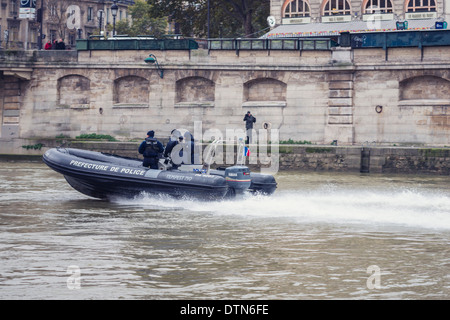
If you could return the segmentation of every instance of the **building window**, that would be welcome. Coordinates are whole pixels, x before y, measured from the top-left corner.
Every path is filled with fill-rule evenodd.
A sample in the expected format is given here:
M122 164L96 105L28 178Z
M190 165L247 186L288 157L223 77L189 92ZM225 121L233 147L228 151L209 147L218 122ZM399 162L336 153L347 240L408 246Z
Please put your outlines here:
M324 16L337 15L350 15L351 13L351 8L350 3L346 0L329 0L327 1L326 1L324 6L323 13Z
M406 12L435 12L436 10L436 4L435 0L409 0L407 6Z
M10 41L18 41L19 39L20 20L16 19L14 20L9 20L8 22L9 40Z
M17 0L10 0L10 16L13 17L18 15Z
M56 17L57 15L57 8L56 4L50 4L49 7L49 15L53 17Z
M30 27L29 38L29 39L32 44L36 44L37 43L37 39L38 29Z
M53 44L54 40L58 39L57 38L57 30L52 30L51 28L50 33L50 39L52 42Z
M310 17L310 7L308 2L303 0L290 0L292 1L288 1L285 3L284 16L285 18L306 17Z
M92 7L88 7L87 14L87 20L88 22L93 21L93 9Z
M393 8L392 3L390 0L366 0L366 2L363 6L365 15L366 14L383 13L391 13L393 12Z
M9 41L18 41L19 29L20 28L14 27L10 27L9 30Z

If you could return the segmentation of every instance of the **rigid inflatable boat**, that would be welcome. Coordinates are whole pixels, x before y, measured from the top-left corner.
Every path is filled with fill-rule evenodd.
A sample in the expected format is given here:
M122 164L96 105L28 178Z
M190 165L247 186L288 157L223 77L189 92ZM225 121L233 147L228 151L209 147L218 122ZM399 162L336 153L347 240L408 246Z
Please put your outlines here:
M186 165L181 169L166 165L167 161L161 158L159 169L151 169L142 166L142 160L128 158L92 151L70 148L53 148L45 152L42 159L50 168L62 174L70 185L79 192L91 197L105 199L120 197L132 198L143 193L150 195L155 194L162 194L177 197L189 197L206 200L216 200L233 197L244 192L267 194L271 194L275 191L277 184L273 176L259 173L251 173L248 167L241 165L237 165L213 170L206 166Z

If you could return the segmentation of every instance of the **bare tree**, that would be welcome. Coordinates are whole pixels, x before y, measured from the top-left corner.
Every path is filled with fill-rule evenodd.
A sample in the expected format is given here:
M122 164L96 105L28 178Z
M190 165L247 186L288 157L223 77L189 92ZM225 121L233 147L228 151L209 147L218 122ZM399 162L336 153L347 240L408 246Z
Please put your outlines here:
M44 0L44 4L46 11L47 23L53 27L58 33L58 37L65 38L68 28L68 24L75 24L77 21L70 21L70 19L77 19L81 17L76 17L74 14L68 14L67 10L73 1L67 0Z

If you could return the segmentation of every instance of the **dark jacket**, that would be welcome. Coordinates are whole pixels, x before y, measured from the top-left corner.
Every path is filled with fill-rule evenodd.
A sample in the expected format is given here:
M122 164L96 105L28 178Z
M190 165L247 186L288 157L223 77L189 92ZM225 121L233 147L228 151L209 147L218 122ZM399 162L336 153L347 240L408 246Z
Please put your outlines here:
M172 151L174 147L178 144L178 140L172 140L168 142L164 151L164 157L168 157ZM180 152L180 156L182 156L182 149Z
M253 123L257 122L256 121L256 118L252 115L250 115L246 114L243 120L244 121L246 122L246 129L252 129L253 127Z
M155 138L146 138L140 145L138 150L140 154L143 154L144 158L152 158L159 157L159 153L160 155L164 150L162 143Z
M142 153L144 157L143 164L144 167L149 167L152 169L158 169L158 162L159 156L164 150L164 148L161 142L154 138L147 137L140 145L138 150L141 155Z
M190 164L194 164L194 149L195 145L193 140L190 140L188 145L185 144L183 147L179 152L179 158L183 158L184 153L182 152L187 151L188 156L188 158L190 154ZM173 149L180 142L177 140L175 141L170 141L167 145L164 151L164 157L168 157L171 153ZM184 149L187 148L187 150Z
M56 48L54 49L59 50L65 50L66 48L65 43L63 41L59 41L57 42L56 43Z

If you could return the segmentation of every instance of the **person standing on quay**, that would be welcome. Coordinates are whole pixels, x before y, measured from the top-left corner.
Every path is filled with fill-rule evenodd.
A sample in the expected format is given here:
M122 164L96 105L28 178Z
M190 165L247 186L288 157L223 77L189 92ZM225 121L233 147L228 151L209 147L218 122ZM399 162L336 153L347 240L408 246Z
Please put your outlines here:
M246 122L246 133L247 137L246 144L250 144L252 141L252 135L253 123L257 122L256 121L256 118L252 115L250 111L248 111L243 120L244 121Z

